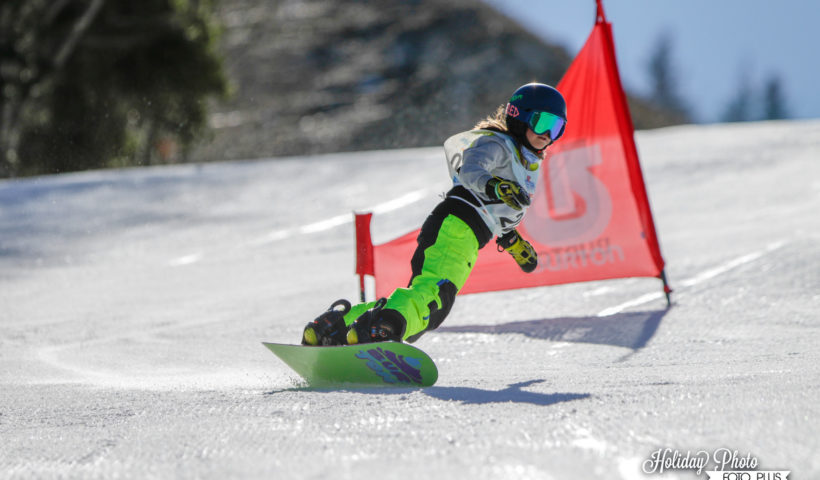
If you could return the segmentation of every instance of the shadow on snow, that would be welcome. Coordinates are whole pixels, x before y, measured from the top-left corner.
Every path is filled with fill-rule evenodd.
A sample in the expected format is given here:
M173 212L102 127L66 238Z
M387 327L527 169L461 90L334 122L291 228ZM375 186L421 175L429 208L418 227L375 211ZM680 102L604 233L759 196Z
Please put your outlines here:
M265 395L274 395L286 392L345 393L354 393L376 395L405 395L412 392L418 391L432 398L444 401L455 401L467 405L472 405L502 403L513 403L530 404L540 406L548 406L570 401L586 399L592 396L588 393L544 393L525 391L525 387L546 381L542 379L511 384L502 390L490 390L468 387L452 387L434 386L422 388L402 387L360 387L341 386L337 388L327 387L316 387L306 386L266 392Z
M522 388L538 383L544 382L546 380L531 380L529 381L512 384L506 388L498 391L480 389L468 387L431 387L421 390L424 394L440 400L451 401L457 401L463 404L519 403L527 403L540 406L548 406L564 402L590 398L590 393L542 393L526 391Z
M473 325L441 327L435 332L443 333L521 334L531 338L555 341L597 344L628 348L636 351L644 347L656 332L663 318L670 309L657 311L639 312L626 312L604 317L566 317L512 322L495 325Z

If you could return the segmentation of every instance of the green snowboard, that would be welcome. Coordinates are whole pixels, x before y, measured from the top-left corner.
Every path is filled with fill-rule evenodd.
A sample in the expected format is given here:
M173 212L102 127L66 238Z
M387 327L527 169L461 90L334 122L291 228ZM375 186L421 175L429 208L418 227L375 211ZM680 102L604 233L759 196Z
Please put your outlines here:
M327 386L352 386L423 387L432 386L437 380L438 370L431 358L424 352L408 344L396 342L384 342L356 345L320 347L269 343L262 343L309 383L310 386L318 387Z

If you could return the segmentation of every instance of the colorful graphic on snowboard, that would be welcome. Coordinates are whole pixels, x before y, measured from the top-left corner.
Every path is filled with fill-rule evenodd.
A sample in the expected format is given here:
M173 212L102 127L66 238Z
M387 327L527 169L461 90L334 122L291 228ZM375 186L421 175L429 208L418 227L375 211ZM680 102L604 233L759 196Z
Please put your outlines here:
M311 346L277 344L263 342L263 344L308 382L309 386L330 386L349 385L353 386L424 387L434 385L438 376L437 367L426 353L408 344L396 342L385 342L360 345L315 347Z
M400 383L421 385L423 380L421 373L421 358L407 357L379 347L365 351L361 351L355 355L357 358L365 360L367 366L381 377L385 383L392 384Z

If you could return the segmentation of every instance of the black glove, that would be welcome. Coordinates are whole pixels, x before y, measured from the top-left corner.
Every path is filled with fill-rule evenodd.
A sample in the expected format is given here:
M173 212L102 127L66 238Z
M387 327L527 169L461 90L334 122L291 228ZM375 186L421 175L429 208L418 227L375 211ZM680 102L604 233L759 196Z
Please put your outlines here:
M510 253L524 272L529 273L533 272L537 266L537 253L529 242L523 239L515 229L496 239L499 251L505 250Z
M530 205L530 197L526 190L521 187L517 182L503 179L498 177L494 177L488 181L484 191L490 198L500 200L510 207L516 210L522 210L522 207Z

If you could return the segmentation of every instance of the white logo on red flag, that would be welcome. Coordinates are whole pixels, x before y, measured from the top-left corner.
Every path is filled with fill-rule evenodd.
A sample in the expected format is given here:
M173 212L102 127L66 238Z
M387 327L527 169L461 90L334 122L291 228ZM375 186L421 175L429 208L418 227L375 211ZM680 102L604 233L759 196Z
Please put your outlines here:
M598 238L606 229L612 217L613 205L611 196L605 184L592 173L591 168L603 162L599 146L595 144L564 150L548 157L545 172L545 193L538 202L534 203L524 220L524 228L531 239L541 244L558 247L590 242Z

